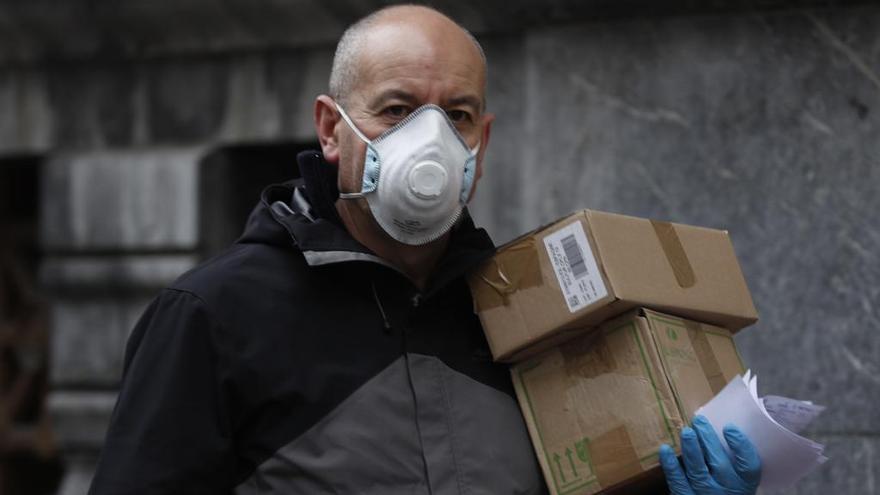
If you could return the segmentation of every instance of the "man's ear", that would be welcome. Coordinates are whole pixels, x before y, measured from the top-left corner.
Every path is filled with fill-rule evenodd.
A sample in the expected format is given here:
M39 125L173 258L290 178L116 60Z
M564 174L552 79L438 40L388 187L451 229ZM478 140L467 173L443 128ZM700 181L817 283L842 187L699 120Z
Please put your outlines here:
M495 114L487 113L481 117L483 123L483 127L480 138L480 148L477 154L476 161L476 167L474 181L471 192L468 198L468 202L472 199L475 193L477 184L483 173L483 160L488 147L491 131L491 126L495 118Z
M482 118L484 123L480 143L481 143L477 158L477 167L475 179L479 179L482 174L482 165L485 154L488 148L491 132L491 127L496 115L487 112Z
M323 153L324 160L335 165L339 163L339 146L338 137L336 130L340 117L335 105L334 101L329 95L320 95L315 99L314 113L314 117L316 133Z

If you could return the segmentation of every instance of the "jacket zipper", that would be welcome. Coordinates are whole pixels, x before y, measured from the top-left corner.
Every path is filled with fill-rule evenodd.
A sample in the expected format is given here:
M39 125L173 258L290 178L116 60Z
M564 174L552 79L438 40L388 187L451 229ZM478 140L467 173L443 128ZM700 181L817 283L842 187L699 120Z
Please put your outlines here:
M412 371L408 353L407 336L411 329L414 314L421 304L422 298L422 294L417 292L410 298L411 306L407 320L406 325L401 332L401 339L402 351L406 367L407 379L413 401L414 411L414 419L418 437L420 452L423 464L426 487L429 495L433 494L433 492L423 438L419 416L419 404L415 385L413 381Z

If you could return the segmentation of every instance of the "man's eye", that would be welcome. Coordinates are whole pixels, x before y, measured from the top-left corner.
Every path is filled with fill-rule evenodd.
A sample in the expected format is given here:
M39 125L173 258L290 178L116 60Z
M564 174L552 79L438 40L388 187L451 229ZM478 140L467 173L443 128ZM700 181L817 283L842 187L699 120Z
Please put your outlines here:
M451 121L455 123L459 123L470 122L471 118L470 114L466 111L462 110L447 110L447 115Z
M406 117L409 113L409 107L402 105L393 105L384 109L383 113L387 116L395 118L402 118Z

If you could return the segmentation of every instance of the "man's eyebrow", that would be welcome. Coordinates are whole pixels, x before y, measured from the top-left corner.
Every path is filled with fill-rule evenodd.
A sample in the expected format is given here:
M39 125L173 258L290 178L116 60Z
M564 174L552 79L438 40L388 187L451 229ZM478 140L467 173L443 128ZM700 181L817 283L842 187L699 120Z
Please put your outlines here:
M414 94L398 89L389 89L382 92L370 101L370 108L375 108L390 100L400 100L414 106L416 106L418 102Z
M386 102L390 100L398 100L407 103L414 107L419 106L419 99L413 94L403 90L397 89L390 89L380 92L376 97L371 100L369 107L374 109L379 107ZM475 112L479 112L482 107L482 100L475 95L464 95L451 98L444 103L445 106L450 107L463 105L472 107Z
M465 95L449 99L446 103L447 106L452 107L462 105L471 106L473 110L479 112L482 107L482 103L481 99L476 96L472 95Z

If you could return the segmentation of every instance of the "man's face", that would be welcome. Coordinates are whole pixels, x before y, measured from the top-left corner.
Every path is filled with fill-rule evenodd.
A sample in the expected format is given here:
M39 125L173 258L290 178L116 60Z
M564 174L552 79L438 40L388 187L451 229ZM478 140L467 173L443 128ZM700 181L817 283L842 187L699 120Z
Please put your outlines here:
M454 25L436 22L417 25L391 24L374 28L369 32L357 64L358 75L355 86L343 106L359 129L370 139L374 139L422 105L434 104L444 109L470 148L481 145L477 160L476 178L481 175L482 159L488 139L488 131L492 116L483 113L485 74L482 58L470 39ZM358 192L361 187L366 144L358 138L344 122L339 119L334 132L338 141L339 190L347 192Z

